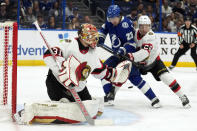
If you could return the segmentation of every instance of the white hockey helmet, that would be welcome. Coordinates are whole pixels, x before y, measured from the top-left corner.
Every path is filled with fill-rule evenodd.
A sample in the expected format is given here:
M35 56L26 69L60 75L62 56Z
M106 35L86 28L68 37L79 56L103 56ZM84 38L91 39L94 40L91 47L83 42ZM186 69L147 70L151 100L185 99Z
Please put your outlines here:
M143 15L139 17L138 22L138 28L139 26L139 25L144 24L151 25L151 21L149 17L147 15Z

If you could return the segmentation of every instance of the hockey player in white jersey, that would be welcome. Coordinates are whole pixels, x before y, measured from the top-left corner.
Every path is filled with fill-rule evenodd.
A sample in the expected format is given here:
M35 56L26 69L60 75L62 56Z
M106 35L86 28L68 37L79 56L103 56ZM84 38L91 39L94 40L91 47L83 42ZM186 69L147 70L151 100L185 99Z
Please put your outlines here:
M140 72L143 74L147 74L147 72L153 73L152 74L157 81L161 81L165 83L168 87L169 86L172 91L179 97L181 101L183 106L187 108L188 107L190 107L189 102L189 100L186 95L182 93L181 86L177 83L176 79L174 79L160 58L159 54L159 43L154 32L151 29L151 22L148 16L144 15L142 16L140 16L138 20L138 25L139 29L136 30L135 39L135 41L137 45L138 51L134 53L130 53L128 54L131 60L135 62L144 62L142 63L146 65L144 67L140 69Z
M97 51L96 47L98 40L98 32L95 26L91 24L81 24L81 27L78 32L78 38L70 38L65 40L65 42L57 44L55 47L52 47L52 51L55 56L57 60L62 66L62 70L60 70L52 55L48 49L44 55L44 61L49 68L48 75L46 81L47 91L50 98L53 102L40 102L30 104L26 104L24 110L23 110L15 115L16 120L20 123L28 124L34 121L44 123L76 123L86 121L82 113L76 105L75 100L70 91L67 87L74 86L79 96L83 102L87 109L91 117L96 117L98 112L102 113L102 107L101 103L105 101L103 101L92 99L86 86L87 77L91 74L95 77L99 79L105 79L115 84L124 83L127 79L129 75L131 68L132 64L128 61L124 61L115 68L108 67L102 63L97 55L96 51Z

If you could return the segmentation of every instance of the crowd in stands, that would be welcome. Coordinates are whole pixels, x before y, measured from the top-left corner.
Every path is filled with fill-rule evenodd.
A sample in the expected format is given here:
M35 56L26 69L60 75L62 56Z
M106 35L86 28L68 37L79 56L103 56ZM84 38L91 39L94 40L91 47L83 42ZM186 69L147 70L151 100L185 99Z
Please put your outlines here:
M66 0L65 17L63 17L63 0L20 0L20 28L35 28L32 23L37 20L39 24L42 29L62 29L63 18L65 18L66 25L66 29L78 29L80 24L88 22L89 23L96 23L87 15L83 16L78 8L73 6L73 1L84 1L82 0ZM184 17L189 16L192 20L192 22L195 26L197 23L197 0L162 0L162 31L167 32L176 32L183 23L184 25ZM133 21L135 27L137 27L137 20L140 15L148 15L152 22L152 27L154 31L159 31L159 21L160 15L159 0L114 0L114 3L119 5L121 7L122 13ZM0 0L0 21L11 20L17 20L17 14L18 2L15 0ZM111 4L111 0L87 0L91 2L91 7L88 9L91 11L91 15L96 15L95 11L98 6L106 12L107 7ZM109 4L104 6L103 2L108 2ZM101 4L101 6L98 5Z

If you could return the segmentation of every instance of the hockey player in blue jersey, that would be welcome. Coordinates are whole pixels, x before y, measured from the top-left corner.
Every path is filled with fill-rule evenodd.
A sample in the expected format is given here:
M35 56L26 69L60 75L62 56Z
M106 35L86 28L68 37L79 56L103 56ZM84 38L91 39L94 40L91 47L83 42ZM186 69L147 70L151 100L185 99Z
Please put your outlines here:
M135 31L131 20L125 17L120 15L120 9L118 5L112 5L108 7L107 15L107 19L106 23L102 25L100 32L99 40L99 44L104 44L105 39L107 34L109 34L112 45L112 47L113 51L117 52L122 55L125 55L130 52L131 53L136 51L136 45L134 41L134 39ZM160 108L159 100L154 93L147 82L143 80L139 72L139 71L135 65L132 65L132 67L130 75L128 79L129 79L132 84L139 88L146 97L151 101L151 105L156 108ZM109 104L113 104L113 99L114 101L116 91L118 90L121 85L112 85L111 83L107 83L104 79L102 82L105 94L106 94L105 98L105 102ZM116 67L117 64L121 62L121 60L117 57L113 55L107 59L104 64L105 64L111 67Z

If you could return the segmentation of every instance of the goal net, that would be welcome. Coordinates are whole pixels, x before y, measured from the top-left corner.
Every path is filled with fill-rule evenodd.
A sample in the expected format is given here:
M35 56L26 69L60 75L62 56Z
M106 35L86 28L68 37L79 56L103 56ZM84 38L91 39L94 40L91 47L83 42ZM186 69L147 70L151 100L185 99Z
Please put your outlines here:
M16 113L16 108L17 84L17 33L18 35L17 23L15 22L3 22L5 23L0 23L0 68L0 111L4 111L5 112L0 112L1 114L7 112L9 112L9 116L13 116L14 113Z

